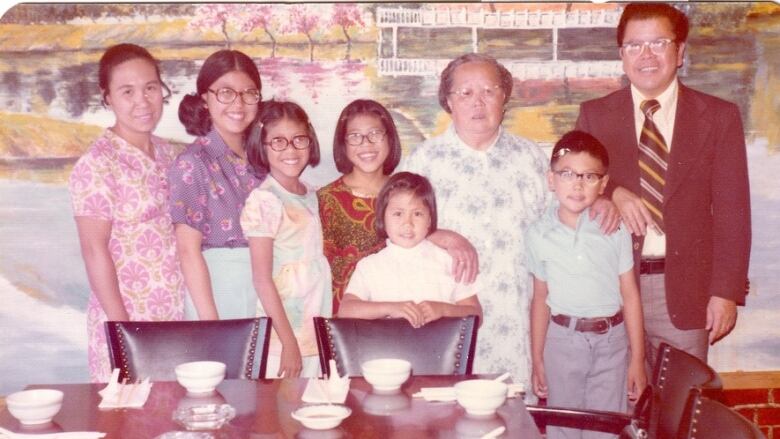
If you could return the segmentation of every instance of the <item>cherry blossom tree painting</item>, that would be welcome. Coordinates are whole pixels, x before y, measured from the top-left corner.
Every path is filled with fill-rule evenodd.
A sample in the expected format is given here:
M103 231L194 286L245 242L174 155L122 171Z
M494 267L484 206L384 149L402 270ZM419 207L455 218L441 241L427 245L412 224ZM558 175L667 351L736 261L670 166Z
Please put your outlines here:
M287 33L301 33L305 35L309 44L310 61L314 61L314 43L313 34L320 24L320 17L319 12L321 12L317 5L302 5L298 4L291 7L289 11L289 20L287 24L282 30Z
M240 30L244 32L251 32L260 27L268 36L272 44L271 58L276 56L277 41L274 34L271 30L275 15L279 13L279 8L268 4L251 4L243 7L243 11L244 15L241 21Z
M343 34L346 39L348 53L352 46L352 40L348 31L350 27L359 26L365 26L360 9L357 4L351 3L338 3L333 5L331 20L330 24L341 28Z

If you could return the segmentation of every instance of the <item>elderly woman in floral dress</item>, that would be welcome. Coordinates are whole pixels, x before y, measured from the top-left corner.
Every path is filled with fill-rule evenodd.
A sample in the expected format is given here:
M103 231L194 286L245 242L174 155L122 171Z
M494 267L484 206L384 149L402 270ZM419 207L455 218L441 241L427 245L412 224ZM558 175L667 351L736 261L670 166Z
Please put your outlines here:
M76 164L69 179L69 187L83 257L91 290L87 311L88 337L88 360L91 379L96 382L108 382L110 370L104 327L105 320L180 320L183 315L184 286L178 263L172 222L169 214L167 172L177 153L172 146L152 134L162 115L163 93L170 93L161 80L157 62L145 48L131 44L119 44L108 49L101 58L99 66L99 84L105 105L114 112L116 123L95 140Z
M529 316L530 284L524 257L523 235L525 228L543 213L552 199L544 181L548 161L538 146L529 140L511 134L501 127L505 107L511 95L513 80L506 68L487 55L468 54L451 61L442 73L439 90L439 103L452 116L452 124L443 134L428 140L414 149L401 165L402 170L419 173L429 178L436 190L440 226L459 231L476 247L479 255L480 275L477 281L485 320L479 330L474 369L477 373L510 371L515 382L528 383L530 377Z

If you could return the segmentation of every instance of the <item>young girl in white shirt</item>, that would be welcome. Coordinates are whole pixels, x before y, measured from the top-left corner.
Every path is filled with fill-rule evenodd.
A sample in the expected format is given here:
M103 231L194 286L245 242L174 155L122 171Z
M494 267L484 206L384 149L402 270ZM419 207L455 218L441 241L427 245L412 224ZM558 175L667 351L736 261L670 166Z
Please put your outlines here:
M482 311L477 295L478 282L468 285L456 282L452 274L452 259L449 254L426 239L437 228L437 215L434 191L429 181L423 176L407 172L400 172L390 177L378 195L377 202L376 228L379 235L387 239L387 247L379 252L368 256L359 261L347 287L338 313L339 317L371 319L390 317L406 319L415 328L443 317L474 315L481 317Z

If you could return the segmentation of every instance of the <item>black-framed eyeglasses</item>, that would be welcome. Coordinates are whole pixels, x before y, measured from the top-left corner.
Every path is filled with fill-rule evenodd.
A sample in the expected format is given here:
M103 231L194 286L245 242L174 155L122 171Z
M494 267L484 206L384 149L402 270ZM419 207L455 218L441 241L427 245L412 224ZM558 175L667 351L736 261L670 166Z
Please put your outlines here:
M287 149L288 145L292 144L295 149L302 150L307 149L311 145L312 139L307 135L296 135L291 140L284 137L275 137L264 143L267 145L274 151L281 152Z
M581 180L585 183L589 185L594 185L598 183L604 176L604 174L589 172L581 173L577 173L571 170L565 169L566 170L553 171L553 173L559 177L563 181L567 183L572 183L578 180Z
M357 133L359 132L348 133L345 138L346 143L351 146L361 146L366 138L369 142L373 144L380 142L386 137L386 131L382 130L372 130L367 134Z
M653 54L660 55L664 53L669 45L675 42L673 39L667 38L661 38L650 41L628 42L623 44L621 47L626 55L633 56L639 56L647 45Z
M217 101L223 104L232 104L240 94L243 104L251 105L259 103L262 97L260 90L256 89L248 89L239 92L228 87L223 87L216 90L208 89L209 92L213 93L216 97Z

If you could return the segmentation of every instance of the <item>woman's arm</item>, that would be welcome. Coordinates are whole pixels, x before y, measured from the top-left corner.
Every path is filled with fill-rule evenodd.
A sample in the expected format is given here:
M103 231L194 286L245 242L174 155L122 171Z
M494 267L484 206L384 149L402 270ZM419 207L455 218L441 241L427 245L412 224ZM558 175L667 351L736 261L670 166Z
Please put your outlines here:
M119 288L115 266L108 247L112 226L111 221L83 216L75 217L82 255L85 265L90 286L107 316L108 320L123 321L129 320L129 316L124 306Z
M478 253L472 244L464 237L456 232L444 229L438 229L426 238L449 253L453 260L452 271L453 276L456 282L470 284L474 282L479 272L479 268Z
M202 233L186 224L182 223L176 223L175 230L178 254L185 283L200 320L215 320L219 319L217 308L214 300L209 271L201 250Z
M631 356L629 364L627 388L630 401L636 400L644 389L647 383L647 376L645 370L645 351L643 321L643 316L639 291L633 271L633 268L620 275L620 289L623 302L624 318L630 345Z
M404 318L415 328L422 326L425 322L423 312L418 305L411 301L390 302L370 301L362 299L356 295L346 292L339 306L338 317L346 318L376 319L389 317L392 318Z
M544 347L550 319L550 309L546 302L548 291L547 283L533 275L533 294L531 302L531 343L532 365L532 384L534 393L541 398L546 398L548 393L548 388L546 382L546 375L544 365Z
M295 334L288 319L280 297L272 278L273 264L273 238L263 237L248 237L251 260L253 284L263 307L268 317L272 318L272 324L282 344L282 352L280 366L277 377L299 377L302 367L302 359Z

